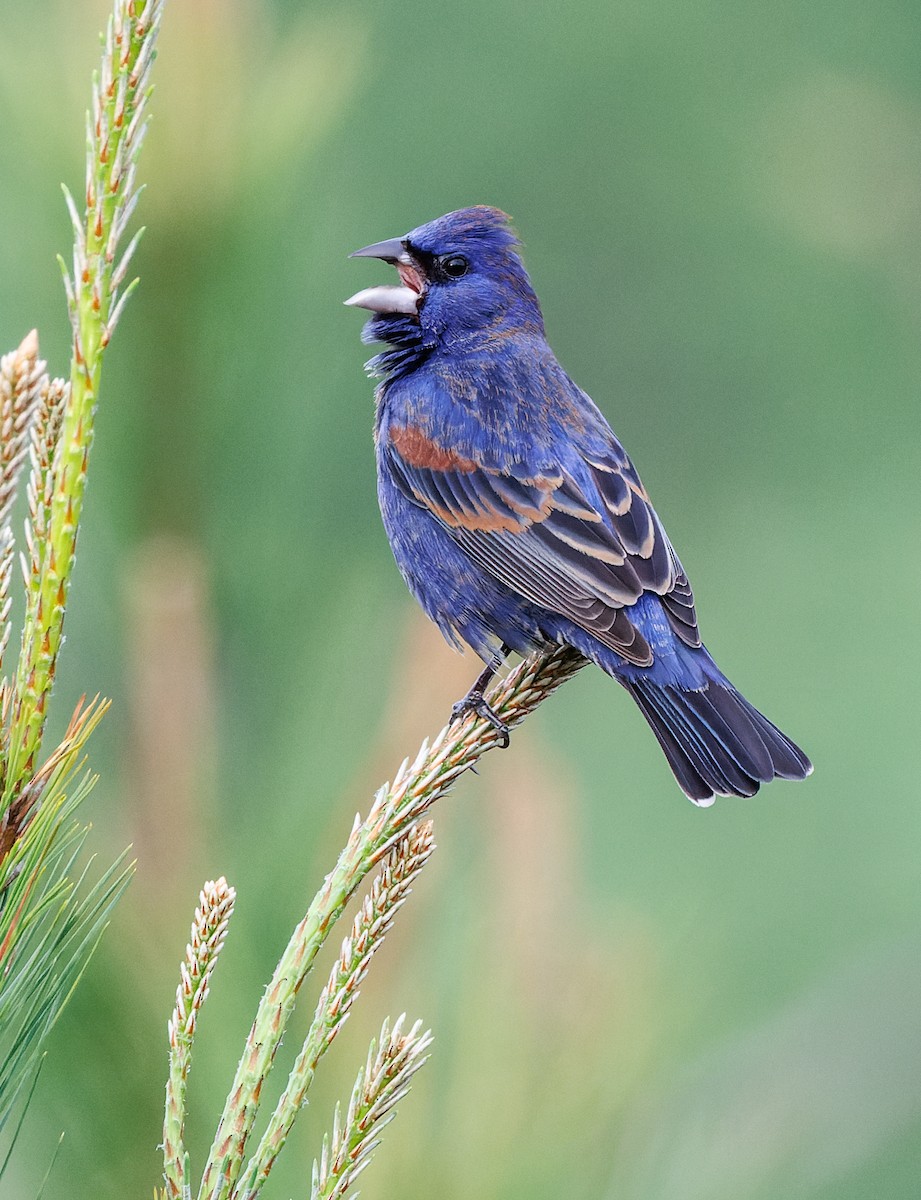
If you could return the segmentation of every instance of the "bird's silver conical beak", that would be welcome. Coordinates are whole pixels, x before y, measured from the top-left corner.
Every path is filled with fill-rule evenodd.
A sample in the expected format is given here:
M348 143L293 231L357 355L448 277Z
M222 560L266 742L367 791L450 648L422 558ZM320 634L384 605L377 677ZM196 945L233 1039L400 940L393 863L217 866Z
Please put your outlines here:
M349 258L362 257L378 258L393 263L401 261L408 264L411 260L404 243L405 239L395 238L370 245L351 253Z
M367 257L381 259L396 266L402 281L402 285L385 285L362 290L345 301L345 305L365 308L376 313L403 313L416 316L418 303L424 290L424 281L406 247L405 239L396 238L373 244L353 252L349 257Z

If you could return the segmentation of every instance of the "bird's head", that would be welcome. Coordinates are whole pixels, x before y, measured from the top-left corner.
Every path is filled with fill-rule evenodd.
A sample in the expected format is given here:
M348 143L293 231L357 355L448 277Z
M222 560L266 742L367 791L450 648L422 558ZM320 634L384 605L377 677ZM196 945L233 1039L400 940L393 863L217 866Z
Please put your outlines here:
M398 314L420 324L423 333L434 339L450 341L503 328L531 328L542 333L543 327L539 305L517 250L518 242L505 214L492 207L478 206L449 213L415 229L403 237L377 243L357 251L350 257L375 257L396 266L401 283L365 289L344 302L348 305L365 308L386 319Z

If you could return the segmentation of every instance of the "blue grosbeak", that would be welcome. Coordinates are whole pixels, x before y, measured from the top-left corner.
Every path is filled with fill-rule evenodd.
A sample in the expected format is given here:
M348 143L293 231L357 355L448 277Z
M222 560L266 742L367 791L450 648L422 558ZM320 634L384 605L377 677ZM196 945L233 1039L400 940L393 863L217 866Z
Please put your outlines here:
M730 684L701 642L690 584L634 467L597 406L566 375L546 341L541 311L505 214L494 208L474 207L447 214L401 237L358 250L356 256L380 258L396 267L401 283L365 289L345 303L373 311L362 337L387 346L368 365L383 381L377 390L376 439L380 508L397 564L414 596L451 644L468 643L488 665L456 712L473 708L494 723L507 742L507 732L484 698L485 686L511 650L521 654L567 644L626 687L655 733L681 788L698 805L712 804L714 795L751 795L772 778L802 779L812 770L804 753Z

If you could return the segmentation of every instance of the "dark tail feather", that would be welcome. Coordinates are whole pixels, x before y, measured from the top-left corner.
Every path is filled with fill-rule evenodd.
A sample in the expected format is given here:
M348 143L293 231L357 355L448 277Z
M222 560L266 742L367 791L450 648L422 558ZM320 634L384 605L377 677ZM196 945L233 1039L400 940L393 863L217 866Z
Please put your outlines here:
M812 765L800 749L729 684L711 681L703 688L692 692L671 686L658 686L645 679L625 684L649 723L661 745L680 786L695 803L706 805L717 795L754 796L761 784L774 778L803 779L812 771Z

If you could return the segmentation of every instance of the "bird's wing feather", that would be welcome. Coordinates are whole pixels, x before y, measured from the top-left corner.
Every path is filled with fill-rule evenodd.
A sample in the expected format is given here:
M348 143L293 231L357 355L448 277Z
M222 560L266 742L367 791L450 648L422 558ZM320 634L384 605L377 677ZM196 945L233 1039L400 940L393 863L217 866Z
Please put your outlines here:
M647 666L653 659L648 643L629 619L628 608L647 590L662 595L666 613L677 633L689 645L699 645L692 595L687 580L631 463L616 444L611 453L584 457L581 482L560 466L546 467L527 478L493 469L440 446L417 427L390 427L385 445L397 483L409 499L430 511L476 564L525 598L566 617L631 662Z

